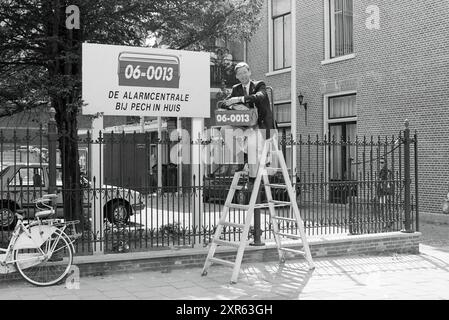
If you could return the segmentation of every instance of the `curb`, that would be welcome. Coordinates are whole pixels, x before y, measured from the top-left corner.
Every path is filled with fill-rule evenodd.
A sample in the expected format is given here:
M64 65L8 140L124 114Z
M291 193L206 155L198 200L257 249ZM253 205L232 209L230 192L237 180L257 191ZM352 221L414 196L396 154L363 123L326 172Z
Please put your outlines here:
M82 256L75 256L74 265L78 268L80 277L144 271L159 271L164 273L182 269L203 267L209 247L196 247L179 249L172 248L167 250L98 255ZM312 256L317 258L358 255L372 255L394 253L419 254L419 244L421 236L420 232L409 233L395 232L359 235L346 235L310 236L308 240ZM246 247L242 263L279 261L279 256L275 243L268 242L262 247ZM234 261L236 253L235 249L223 248L218 247L216 253L216 257L227 260ZM18 273L0 275L0 284L16 280L24 281ZM286 247L302 247L300 241L282 241ZM290 256L286 259L305 259L299 256Z

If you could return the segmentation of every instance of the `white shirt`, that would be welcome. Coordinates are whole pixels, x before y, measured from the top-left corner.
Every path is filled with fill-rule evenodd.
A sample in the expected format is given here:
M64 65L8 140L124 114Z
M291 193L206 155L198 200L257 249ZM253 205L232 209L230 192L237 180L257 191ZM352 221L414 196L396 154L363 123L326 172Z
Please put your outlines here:
M242 84L244 90L244 94L247 95L249 95L249 91L250 83L249 81L247 85L244 85ZM244 103L244 97L241 97L241 102Z

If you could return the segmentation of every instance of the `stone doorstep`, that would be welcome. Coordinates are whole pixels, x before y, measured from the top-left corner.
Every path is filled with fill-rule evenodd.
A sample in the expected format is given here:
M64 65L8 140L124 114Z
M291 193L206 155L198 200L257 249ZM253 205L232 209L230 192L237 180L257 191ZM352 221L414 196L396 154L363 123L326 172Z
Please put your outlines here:
M448 214L438 213L430 213L420 212L419 215L419 222L421 223L440 224L448 224L449 226L449 216Z
M209 248L200 245L194 248L172 249L167 250L113 254L82 256L75 256L73 262L80 270L82 276L100 275L126 271L122 265L132 263L147 265L154 263L154 270L163 270L167 269L201 267L207 255ZM415 253L419 252L419 240L421 236L420 232L409 233L394 232L362 235L341 235L309 236L308 241L312 254L317 257L336 256L356 254L373 254L385 252L406 252ZM275 242L268 242L262 247L247 246L244 257L245 261L259 259L269 259L274 261L278 259ZM235 248L217 247L216 254L223 257L237 252ZM299 246L302 241L292 240L284 240L283 244L287 247ZM0 276L0 282L12 280L14 274ZM348 250L335 251L335 246L344 246L345 242L348 246ZM367 242L373 243L380 242L370 247L360 246ZM398 244L392 248L386 247L385 242ZM131 269L132 272L138 272L138 269ZM190 261L186 265L182 261ZM416 242L416 248L412 247ZM200 266L197 261L201 261Z

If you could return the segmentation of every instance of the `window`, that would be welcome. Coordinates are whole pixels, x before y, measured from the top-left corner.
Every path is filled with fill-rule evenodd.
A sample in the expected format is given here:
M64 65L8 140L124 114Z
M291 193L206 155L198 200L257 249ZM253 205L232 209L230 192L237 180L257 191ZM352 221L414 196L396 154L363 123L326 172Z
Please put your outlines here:
M10 186L39 187L44 187L45 183L42 168L37 168L25 167L19 169L16 173L14 177L9 184Z
M328 115L329 113L329 119L336 119L347 118L356 116L356 95L347 95L345 96L341 96L329 98L329 110Z
M58 187L62 187L63 185L62 173L62 169L61 168L57 168L56 171L56 186Z
M355 162L357 148L355 144L357 132L357 119L356 94L347 94L338 96L328 97L325 99L326 105L325 113L327 114L328 138L330 142L328 146L328 161L329 187L329 202L346 204L349 196L358 194L356 185L349 194L348 192L347 185L341 181L355 181L357 177Z
M355 157L355 149L354 145L348 143L349 141L354 142L356 138L357 127L356 108L356 94L351 94L349 95L337 96L328 98L328 114L329 140L332 141L330 148L330 179L335 181L350 180L354 177L355 173L352 164Z
M286 102L284 103L278 103L273 106L274 118L277 122L279 127L278 129L279 141L279 147L283 154L288 168L291 169L292 165L292 158L291 135L291 102Z
M291 65L291 5L290 0L272 0L272 23L273 53L273 69L278 70L290 67Z
M282 151L287 167L291 173L292 163L292 156L293 156L292 152L291 139L292 139L291 134L291 127L289 126L283 126L278 129L279 139L280 148Z
M325 0L328 1L327 19L327 29L329 33L327 46L328 48L328 53L326 58L330 59L354 53L353 52L353 0Z
M275 120L279 123L290 123L291 121L291 104L289 103L285 103L281 104L278 104L274 105L274 114Z

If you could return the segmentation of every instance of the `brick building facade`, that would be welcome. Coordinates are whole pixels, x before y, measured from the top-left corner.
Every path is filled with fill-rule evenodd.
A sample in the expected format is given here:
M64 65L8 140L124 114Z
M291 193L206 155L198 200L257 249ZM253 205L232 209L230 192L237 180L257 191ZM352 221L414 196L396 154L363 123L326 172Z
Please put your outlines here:
M263 7L264 16L262 25L247 45L247 61L252 68L253 78L263 80L274 89L274 103L279 117L283 118L283 126L288 129L291 102L291 51L289 47L292 23L296 27L296 94L302 94L307 105L307 110L296 101L297 119L297 134L319 136L345 133L352 138L368 136L396 136L404 127L404 120L409 119L411 130L418 132L420 211L440 213L442 201L449 190L449 142L447 138L449 79L449 23L449 2L442 0L428 2L379 0L375 2L366 0L310 0L296 1L296 12L292 14L290 0L266 0Z

